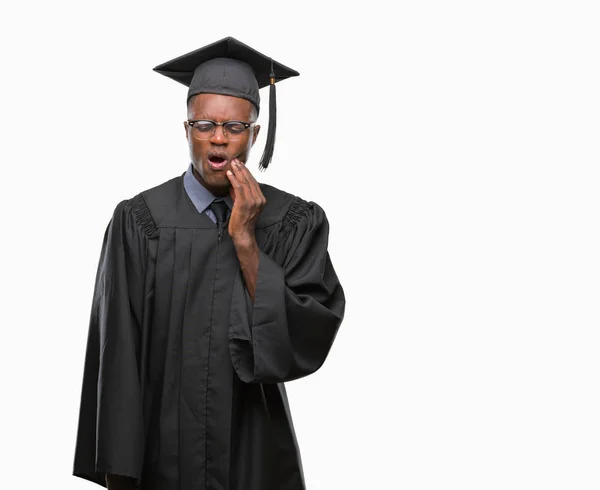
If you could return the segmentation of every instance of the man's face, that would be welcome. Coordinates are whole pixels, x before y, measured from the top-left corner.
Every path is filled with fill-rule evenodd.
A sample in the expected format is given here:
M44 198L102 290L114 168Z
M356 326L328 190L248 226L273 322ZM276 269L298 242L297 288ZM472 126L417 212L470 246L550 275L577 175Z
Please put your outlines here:
M223 126L216 127L213 135L208 139L202 140L197 138L194 134L196 130L184 123L190 152L190 156L196 175L202 184L215 195L225 195L228 191L230 183L226 173L231 167L231 161L236 158L243 162L247 161L251 149L257 138L260 126L255 125L247 129L238 141L231 141L223 131ZM214 94L198 94L191 99L188 105L188 120L209 120L217 122L238 121L248 123L253 122L256 110L250 101L236 97Z

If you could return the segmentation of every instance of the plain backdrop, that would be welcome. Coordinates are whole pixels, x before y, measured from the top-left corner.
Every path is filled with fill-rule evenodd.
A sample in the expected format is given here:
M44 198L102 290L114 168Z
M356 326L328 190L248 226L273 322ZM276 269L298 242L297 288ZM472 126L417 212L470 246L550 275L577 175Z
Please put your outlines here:
M66 1L5 3L0 12L1 203L2 207L0 345L2 487L9 489L92 489L94 485L71 476L89 311L103 233L118 202L185 172L189 160L184 134L186 88L151 71L154 66L230 34L302 73L278 85L278 133L274 162L265 174L256 169L267 131L263 131L248 165L257 179L321 204L330 220L330 255L347 294L347 314L327 362L318 373L287 385L309 490L356 489L441 490L600 489L600 236L599 227L600 35L598 2L571 1L245 2ZM266 129L266 109L259 119Z

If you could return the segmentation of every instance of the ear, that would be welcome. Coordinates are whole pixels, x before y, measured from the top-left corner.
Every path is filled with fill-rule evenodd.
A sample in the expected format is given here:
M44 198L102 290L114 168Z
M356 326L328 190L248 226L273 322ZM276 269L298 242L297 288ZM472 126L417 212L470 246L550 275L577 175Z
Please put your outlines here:
M252 146L254 145L258 136L261 126L256 124L253 130L252 145Z
M189 142L188 126L187 121L184 121L183 123L185 132L186 134L186 138Z

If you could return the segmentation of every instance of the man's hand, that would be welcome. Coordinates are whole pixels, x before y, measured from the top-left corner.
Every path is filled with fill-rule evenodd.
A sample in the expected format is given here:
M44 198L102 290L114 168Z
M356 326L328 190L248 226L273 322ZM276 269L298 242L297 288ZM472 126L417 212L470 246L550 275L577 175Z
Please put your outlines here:
M227 175L231 183L230 194L234 203L229 222L228 231L234 243L247 245L255 240L255 227L257 219L266 202L265 198L258 183L244 164L237 159L232 160L232 170L227 171Z
M229 222L228 231L234 244L247 290L252 301L254 303L259 263L259 249L256 241L255 228L257 219L266 202L258 183L243 163L235 158L232 162L232 171L228 171L227 175L231 183L230 194L234 202Z

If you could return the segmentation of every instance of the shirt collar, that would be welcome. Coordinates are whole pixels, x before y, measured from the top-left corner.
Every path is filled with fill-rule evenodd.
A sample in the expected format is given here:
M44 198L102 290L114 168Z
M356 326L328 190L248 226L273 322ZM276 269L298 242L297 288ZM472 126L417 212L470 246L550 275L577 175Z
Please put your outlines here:
M199 213L205 212L208 207L217 197L213 195L210 191L203 186L193 174L193 167L191 162L184 176L184 187L190 199ZM233 206L233 202L229 193L223 199L231 210Z

